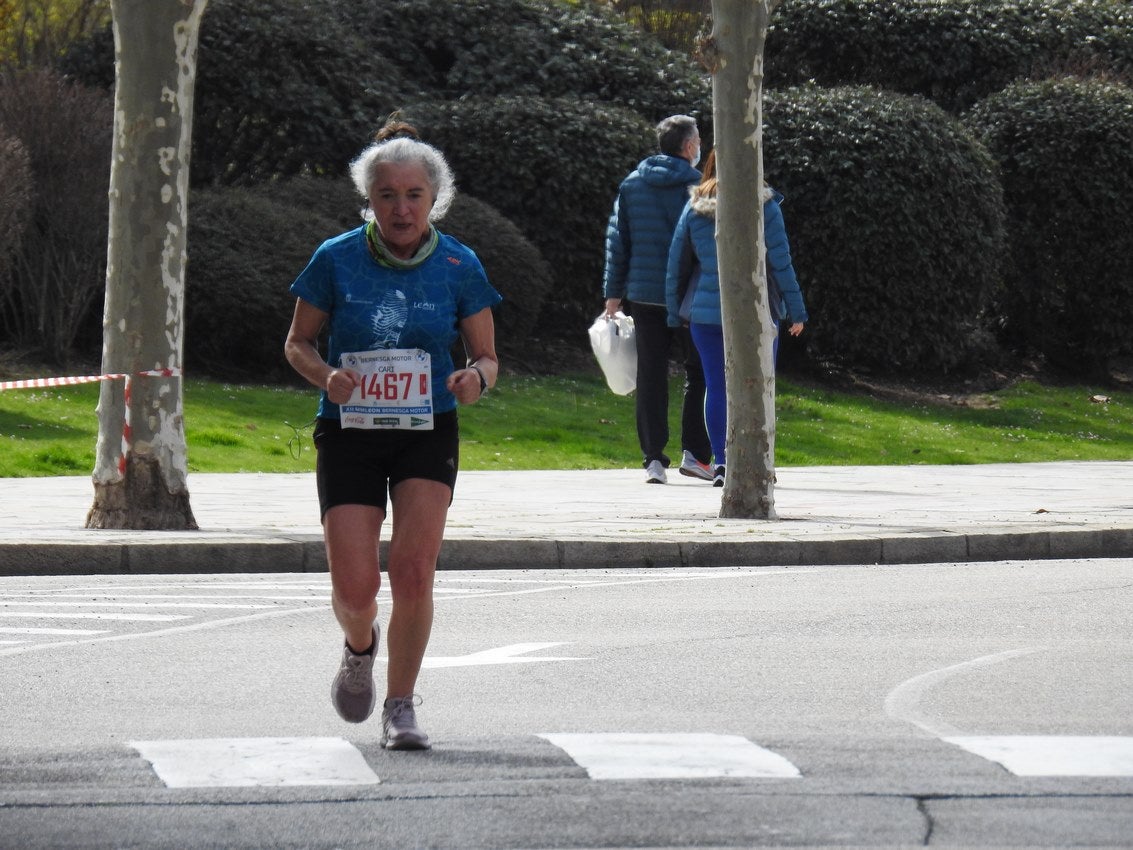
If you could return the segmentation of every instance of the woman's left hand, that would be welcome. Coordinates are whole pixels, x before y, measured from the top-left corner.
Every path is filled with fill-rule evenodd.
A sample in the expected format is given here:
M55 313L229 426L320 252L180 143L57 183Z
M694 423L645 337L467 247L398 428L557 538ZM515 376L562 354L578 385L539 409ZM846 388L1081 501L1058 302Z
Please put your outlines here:
M446 383L447 387L455 396L460 404L470 404L476 402L481 397L481 380L480 375L474 368L464 368L455 371L448 376Z
M801 334L804 328L804 323L799 322L793 324L789 327L788 332L793 336L797 336Z

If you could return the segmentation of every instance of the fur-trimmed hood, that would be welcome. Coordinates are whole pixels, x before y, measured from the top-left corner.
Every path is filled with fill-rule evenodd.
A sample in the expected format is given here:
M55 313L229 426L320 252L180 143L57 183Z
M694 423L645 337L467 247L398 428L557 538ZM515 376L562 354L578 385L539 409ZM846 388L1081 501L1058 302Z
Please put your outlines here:
M690 187L690 205L693 211L701 215L711 218L715 217L717 205L717 199L715 195L703 196L696 191L698 186ZM764 204L773 199L781 200L782 196L765 183L761 192L761 200Z

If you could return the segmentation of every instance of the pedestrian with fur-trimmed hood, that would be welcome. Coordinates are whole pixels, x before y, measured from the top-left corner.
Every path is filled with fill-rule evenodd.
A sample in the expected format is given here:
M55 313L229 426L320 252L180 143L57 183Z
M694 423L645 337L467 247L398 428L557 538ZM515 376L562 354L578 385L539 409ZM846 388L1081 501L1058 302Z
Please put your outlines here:
M713 484L722 486L725 472L726 392L724 377L724 348L716 236L717 180L715 173L715 150L708 154L702 180L690 190L690 197L676 225L668 256L666 280L666 299L669 325L673 327L687 325L703 365L706 386L705 419L713 453ZM786 321L790 335L800 334L809 318L794 269L781 206L783 195L765 184L761 190L766 251L770 320L775 330L774 352L777 357L779 324Z

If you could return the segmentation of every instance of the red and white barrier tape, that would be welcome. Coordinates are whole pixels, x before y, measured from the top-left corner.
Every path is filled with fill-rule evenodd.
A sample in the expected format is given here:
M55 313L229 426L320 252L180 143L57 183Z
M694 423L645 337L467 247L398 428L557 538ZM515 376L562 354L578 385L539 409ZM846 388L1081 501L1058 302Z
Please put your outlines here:
M0 382L0 390L36 388L73 385L120 379L124 380L124 420L122 436L121 452L118 463L119 475L125 475L126 459L132 443L131 408L132 380L136 377L180 377L181 369L161 369L131 373L111 373L100 375L39 378Z
M38 388L81 384L120 379L128 380L132 377L137 376L168 377L178 377L182 374L180 369L161 369L151 370L135 373L112 373L100 375L57 377L40 378L6 381L0 382L0 391L14 389Z

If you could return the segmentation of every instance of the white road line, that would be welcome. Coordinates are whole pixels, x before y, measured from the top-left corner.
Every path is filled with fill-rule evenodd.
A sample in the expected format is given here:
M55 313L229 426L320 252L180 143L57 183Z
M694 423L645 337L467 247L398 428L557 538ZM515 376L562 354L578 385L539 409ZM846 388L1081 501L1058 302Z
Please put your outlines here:
M311 786L373 785L380 781L358 750L346 740L339 738L233 738L228 739L170 740L128 742L152 765L159 778L170 788L202 787Z
M764 570L739 573L689 573L648 575L632 577L604 576L603 579L586 581L573 578L565 578L544 586L507 591L490 590L475 590L466 594L436 601L452 602L509 596L529 595L570 590L587 590L606 587L616 587L695 580L716 580L730 578L747 578L786 575L797 575L808 572L818 572L819 570L788 569L790 570ZM383 585L382 591L387 591L388 582ZM465 581L480 581L479 579L471 578ZM438 582L443 578L438 575Z
M157 584L135 584L123 583L117 586L117 590L128 592L140 590L152 590L157 591L174 589L213 590L270 590L295 592L304 591L315 593L328 591L330 585L329 577L317 583L307 581L300 583L272 582L172 582ZM70 585L57 589L47 589L34 591L50 597L58 593L68 593L89 592L95 594L107 592L106 583L97 585Z
M42 619L88 619L118 621L158 622L169 622L190 619L189 615L174 615L106 612L102 613L90 612L66 612L52 611L48 612L38 611L29 612L5 611L0 613L0 619L19 618Z
M0 609L6 609L16 606L42 606L47 602L54 608L85 608L94 607L139 608L220 609L245 610L278 607L266 604L228 603L185 602L144 602L98 601L79 602L48 600L40 599L21 601L0 601ZM0 616L4 616L4 612L0 612Z
M540 737L561 748L595 780L652 779L694 779L723 777L768 778L798 778L802 775L793 764L778 754L763 748L740 736L698 733L648 734L624 733L594 734L570 734L540 733Z
M84 635L96 635L105 634L110 630L94 630L72 629L21 627L0 627L0 634L46 635L65 635L69 636ZM14 654L22 651L21 649L2 654ZM51 646L59 644L49 644L46 646Z
M1105 736L959 736L943 738L945 741L1001 765L1017 776L1060 776L1133 777L1133 737Z
M1002 652L981 657L922 674L907 680L892 690L886 698L884 705L886 713L892 718L913 724L935 737L942 738L962 736L962 731L943 721L928 717L923 711L920 704L924 696L932 689L949 678L971 670L1041 651L1045 647L1035 647Z
M221 628L231 625L279 617L330 610L330 605L321 608L311 607L277 610L169 627L157 630L104 636L65 641L58 641L4 649L0 649L0 657L29 653L42 650L56 650L63 647L85 645L98 643L137 640ZM98 632L91 632L88 634L101 634Z
M274 600L326 602L327 593L317 596L308 595L298 596L281 596L257 594L249 595L215 594L139 594L123 592L90 594L82 593L49 593L0 594L0 600L9 600L17 602L40 602L67 599L94 600L100 599L109 600L221 600Z
M455 657L427 656L423 659L422 667L426 669L472 666L485 666L507 664L530 663L550 661L573 661L586 659L574 657L559 657L549 656L521 657L526 653L534 652L564 644L560 643L524 643L509 645Z

